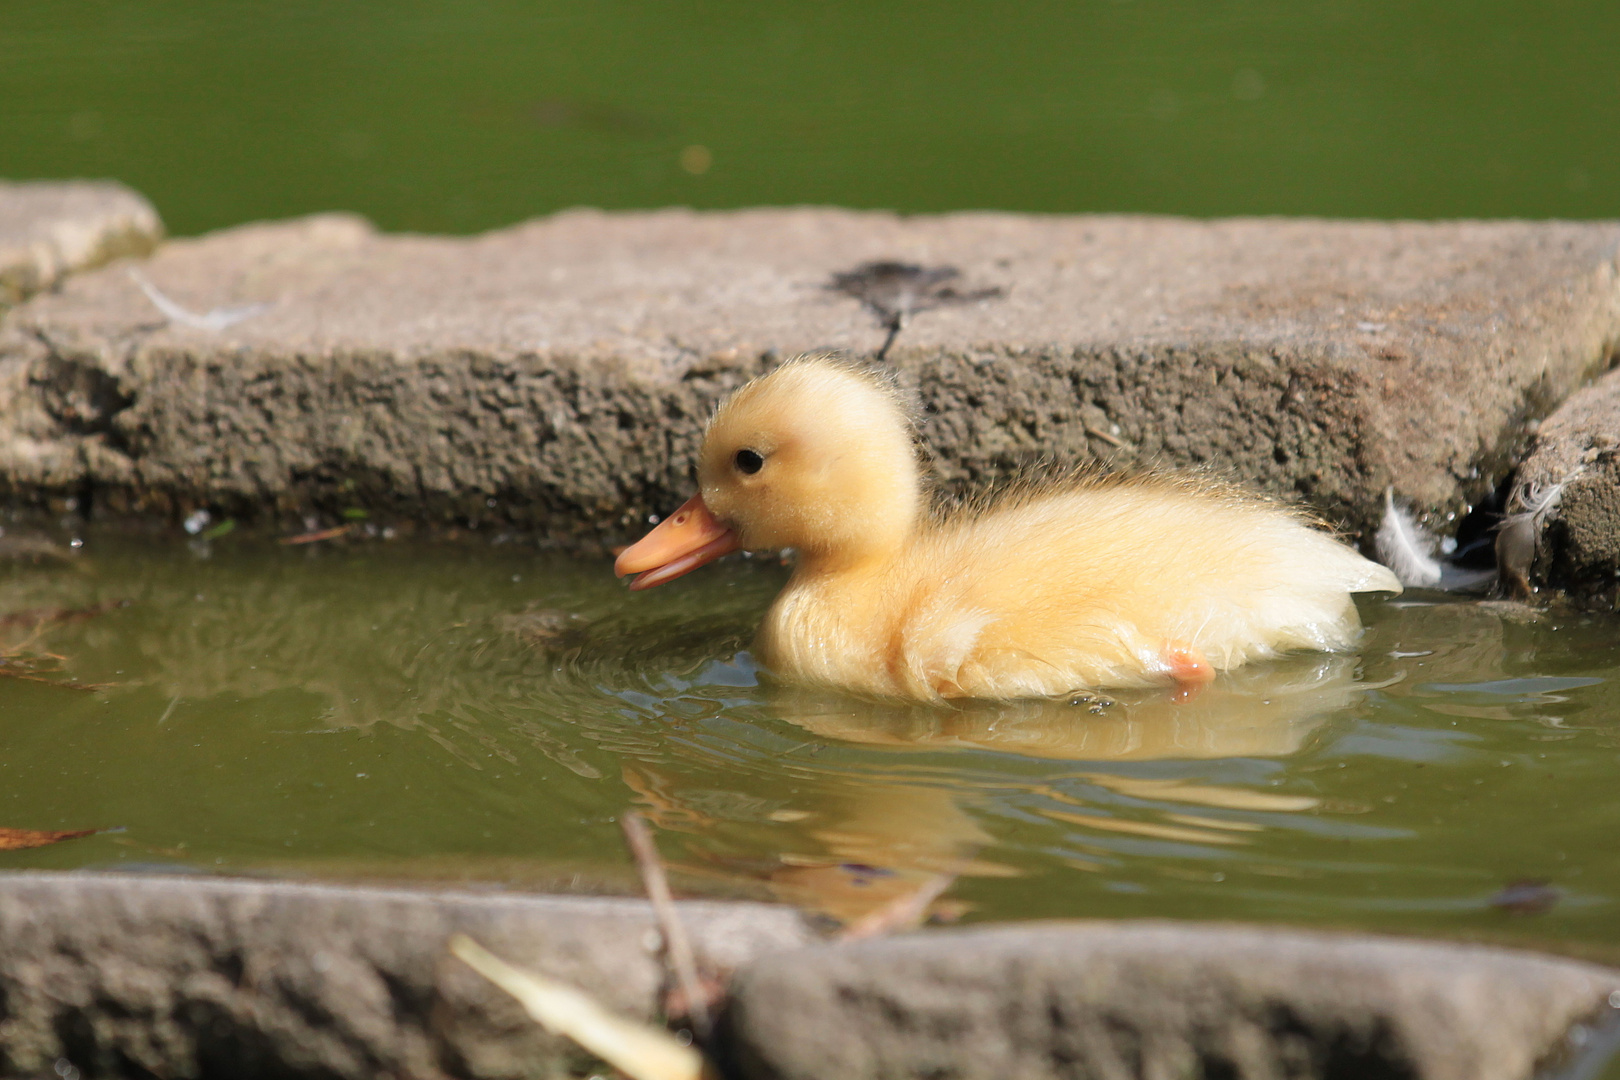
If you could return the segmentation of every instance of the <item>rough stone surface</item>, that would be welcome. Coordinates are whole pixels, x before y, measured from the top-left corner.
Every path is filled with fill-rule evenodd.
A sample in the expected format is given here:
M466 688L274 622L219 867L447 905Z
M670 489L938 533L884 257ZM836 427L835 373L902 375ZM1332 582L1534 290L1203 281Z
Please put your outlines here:
M13 303L37 291L51 287L69 273L93 267L124 255L142 255L152 250L162 238L164 228L155 210L142 196L113 181L51 181L16 183L0 182L0 305Z
M1606 997L1620 986L1620 972L1575 962L1481 947L1264 929L1160 923L1081 924L1057 928L1017 927L927 934L860 945L828 946L756 960L738 979L727 1023L739 1073L754 1080L796 1080L949 1077L955 1080L1225 1077L1234 1078L1396 1077L1414 1080L1528 1080L1538 1065L1560 1054L1577 1027L1615 1022Z
M801 917L790 910L751 904L682 902L682 914L704 968L738 972L716 1050L732 1076L778 1080L858 1080L869 1077L1231 1078L1405 1077L1417 1080L1517 1080L1575 1050L1580 1031L1605 1033L1587 1045L1611 1044L1620 1011L1606 1006L1620 971L1500 949L1260 928L1168 923L1079 923L937 932L856 945L818 945ZM642 901L401 890L131 874L13 873L0 876L0 1077L57 1076L68 1063L86 1077L256 1078L579 1077L598 1068L569 1042L541 1031L506 997L445 953L448 935L464 931L507 959L581 986L621 1013L654 1018L664 979L650 907Z
M1506 574L1522 587L1557 590L1583 604L1608 610L1620 610L1620 372L1619 368L1577 392L1540 426L1529 454L1518 470L1509 508L1525 515L1514 529L1512 521L1503 529L1498 546Z
M198 314L256 302L270 307L222 330L166 321L121 265L80 277L14 311L0 346L0 490L19 500L166 514L203 504L228 514L369 511L423 521L505 521L584 548L621 538L686 497L699 429L717 398L779 357L822 348L872 356L886 335L875 313L827 286L835 273L882 258L958 267L961 296L999 288L1005 295L916 313L888 357L922 402L925 440L948 484L989 480L1046 459L1208 465L1259 487L1310 502L1355 531L1375 526L1385 486L1425 513L1456 512L1513 456L1526 417L1544 413L1606 359L1620 334L1616 225L1556 223L1380 223L961 214L933 217L804 209L729 212L567 213L472 239L377 235L360 219L338 216L245 227L164 246L142 271L166 295Z
M590 1059L564 1040L541 1032L510 999L445 953L449 933L463 930L504 958L572 982L630 1016L654 1017L663 978L651 908L644 901L347 888L281 883L124 875L27 873L0 875L0 1076L50 1076L61 1058L87 1076L372 1078L444 1076L494 1078L584 1075ZM811 935L796 912L759 905L689 902L680 907L703 964L728 970L765 951L803 945Z

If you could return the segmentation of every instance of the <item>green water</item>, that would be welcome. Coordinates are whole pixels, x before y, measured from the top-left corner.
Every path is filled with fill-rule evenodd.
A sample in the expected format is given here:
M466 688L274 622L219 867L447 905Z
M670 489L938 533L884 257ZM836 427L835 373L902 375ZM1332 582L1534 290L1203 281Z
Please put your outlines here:
M1183 703L1143 694L1102 709L1051 704L912 711L793 693L763 681L744 653L751 627L784 575L766 562L729 564L632 598L602 565L559 562L517 545L320 544L296 550L233 535L206 546L95 534L67 565L0 567L0 677L0 710L0 827L117 829L0 858L0 868L114 866L599 890L634 889L615 819L629 806L648 814L685 890L784 899L845 917L949 868L966 871L949 895L968 918L1149 915L1276 920L1522 941L1619 960L1620 624L1423 596L1364 603L1369 631L1361 654L1257 668ZM1620 7L1590 1L1556 4L1133 0L1007 4L477 3L108 3L8 5L0 22L0 177L114 176L147 193L178 234L324 209L358 210L388 229L472 232L573 205L719 207L810 202L921 211L965 209L1421 216L1620 216L1620 84L1611 71ZM1549 881L1547 910L1515 915L1490 901L1516 880ZM129 605L74 619L37 614L121 600Z
M678 5L431 0L373 3L82 0L77 3L5 4L0 28L0 177L113 176L146 192L178 233L325 209L357 210L389 229L465 232L489 228L572 205L721 207L808 202L911 210L1149 211L1201 215L1247 213L1399 217L1620 215L1620 83L1612 72L1620 6L1595 0L1552 3L1372 0L1074 0L793 4L700 0Z
M1247 670L1180 704L1163 692L1121 697L1108 707L1042 703L939 710L885 706L771 686L741 650L785 572L771 561L727 562L652 592L630 595L603 564L560 561L514 543L438 546L372 542L287 548L233 534L208 545L92 533L64 565L12 565L0 580L0 635L11 672L47 680L0 678L0 826L121 830L0 857L0 868L136 867L391 881L428 879L598 891L636 888L615 822L627 807L647 814L685 891L782 899L847 919L945 869L965 871L946 899L972 920L1056 916L1159 916L1282 921L1518 941L1620 959L1620 804L1612 797L1620 750L1620 623L1425 595L1363 604L1369 630L1359 656L1310 656ZM1529 878L1549 883L1552 907L1516 915L1490 903L1507 884ZM129 603L72 619L44 615L113 601Z

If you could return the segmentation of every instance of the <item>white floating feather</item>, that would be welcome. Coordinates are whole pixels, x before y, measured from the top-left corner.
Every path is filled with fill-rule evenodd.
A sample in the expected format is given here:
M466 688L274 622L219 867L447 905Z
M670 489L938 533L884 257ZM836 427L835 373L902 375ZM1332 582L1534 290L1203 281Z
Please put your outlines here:
M1386 512L1373 541L1380 562L1392 570L1403 586L1433 588L1441 583L1443 570L1434 553L1438 545L1434 537L1419 525L1411 515L1396 505L1392 488L1386 490Z
M203 314L197 314L173 301L136 270L129 269L129 276L142 290L153 304L170 322L212 332L219 332L267 309L270 305L265 303L237 306L214 308Z
M1437 587L1442 591L1455 592L1468 592L1483 591L1497 579L1498 573L1495 568L1485 569L1472 569L1459 567L1448 564L1441 564L1441 579Z

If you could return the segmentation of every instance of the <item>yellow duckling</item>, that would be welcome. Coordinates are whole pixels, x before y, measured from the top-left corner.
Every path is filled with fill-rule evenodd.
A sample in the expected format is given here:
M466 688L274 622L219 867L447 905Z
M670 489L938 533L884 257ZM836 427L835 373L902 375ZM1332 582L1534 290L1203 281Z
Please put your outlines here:
M1127 479L1087 476L1061 483L1020 486L995 499L949 511L930 512L908 417L897 390L881 376L829 358L795 360L741 388L720 406L705 432L698 472L700 493L617 558L616 574L637 574L632 590L664 583L733 550L794 548L798 557L792 577L765 617L754 647L758 658L781 679L878 696L916 699L1049 697L1088 689L1209 681L1215 672L1294 650L1341 650L1354 644L1361 629L1351 593L1402 590L1395 577L1289 510L1208 481L1151 476Z

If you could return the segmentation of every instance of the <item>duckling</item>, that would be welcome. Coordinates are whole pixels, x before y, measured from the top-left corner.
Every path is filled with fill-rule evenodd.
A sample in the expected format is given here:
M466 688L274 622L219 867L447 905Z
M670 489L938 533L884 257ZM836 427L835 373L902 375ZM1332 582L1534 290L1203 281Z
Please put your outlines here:
M734 550L795 549L795 571L763 619L754 646L758 659L782 680L876 697L921 700L1046 698L1086 690L1169 684L1191 689L1243 664L1297 650L1339 651L1353 646L1361 631L1352 593L1402 591L1395 575L1315 527L1299 513L1211 480L1159 475L1120 478L1086 472L1059 482L1027 483L952 509L931 509L916 452L912 425L898 389L882 375L825 356L795 359L743 386L720 405L706 429L698 467L699 493L616 559L615 571L638 590L665 583Z

